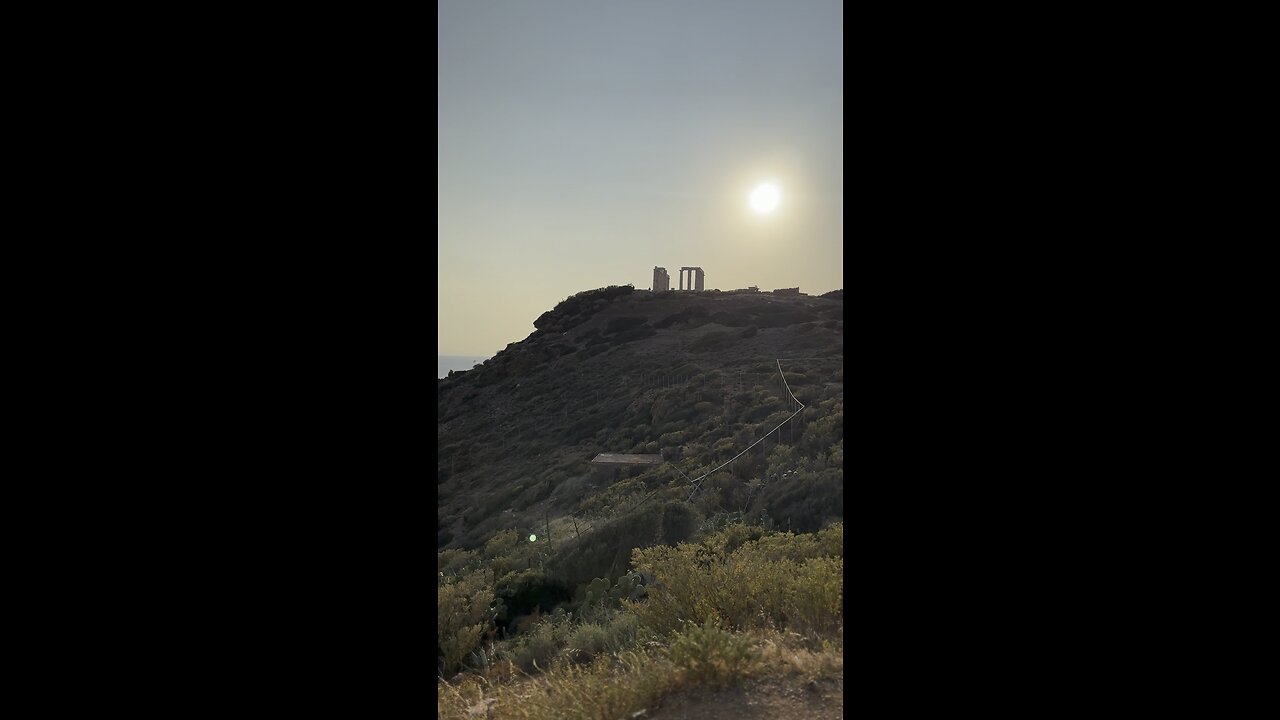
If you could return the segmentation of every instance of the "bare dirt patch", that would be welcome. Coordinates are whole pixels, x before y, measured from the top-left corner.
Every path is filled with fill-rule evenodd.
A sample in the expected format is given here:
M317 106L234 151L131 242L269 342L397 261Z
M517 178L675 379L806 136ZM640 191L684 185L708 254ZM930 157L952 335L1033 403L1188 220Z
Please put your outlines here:
M803 678L792 676L767 678L754 681L744 681L741 685L717 690L699 689L677 693L663 699L659 708L648 710L637 716L637 720L770 720L778 718L833 720L843 717L843 672L836 676L806 682Z

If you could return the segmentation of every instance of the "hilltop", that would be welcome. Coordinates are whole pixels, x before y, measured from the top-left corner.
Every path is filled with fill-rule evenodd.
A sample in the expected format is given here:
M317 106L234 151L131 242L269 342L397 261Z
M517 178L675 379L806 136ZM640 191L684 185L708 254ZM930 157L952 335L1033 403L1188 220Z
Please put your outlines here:
M778 440L764 442L765 459L755 452L711 479L692 507L697 523L729 509L752 517L766 516L779 527L811 531L842 514L843 292L820 297L746 292L647 292L624 286L582 292L535 318L535 331L474 369L438 380L438 548L477 548L500 530L536 531L549 526L556 541L553 519L575 516L579 536L584 522L593 527L620 516L634 497L665 488L654 501L687 497L687 481L728 459L792 413L779 380L777 358L804 358L781 363L792 393L809 408L782 432L784 452L777 475L796 470L805 458L831 465L832 444L837 446L840 477L813 484L815 478L794 472L771 483L768 474ZM617 483L611 473L591 469L590 459L599 453L667 453L672 460L652 470L625 470Z

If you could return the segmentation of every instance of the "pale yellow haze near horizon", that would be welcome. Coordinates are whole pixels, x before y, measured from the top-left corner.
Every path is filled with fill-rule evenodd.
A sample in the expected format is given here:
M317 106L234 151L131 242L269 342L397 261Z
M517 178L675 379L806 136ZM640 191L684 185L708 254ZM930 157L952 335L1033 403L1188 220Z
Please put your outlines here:
M477 209L440 207L441 224L438 245L438 355L491 355L531 334L535 318L572 294L604 286L630 284L641 290L651 288L654 265L666 268L676 289L680 266L701 266L706 274L706 289L731 290L755 285L765 290L799 286L802 292L815 295L843 288L842 188L813 188L798 169L788 174L749 169L720 180L721 192L654 192L629 198L614 198L604 207L584 199L580 209L553 207L518 198ZM751 196L765 183L778 189L779 198L774 210L763 214L753 207ZM446 231L443 218L457 218Z

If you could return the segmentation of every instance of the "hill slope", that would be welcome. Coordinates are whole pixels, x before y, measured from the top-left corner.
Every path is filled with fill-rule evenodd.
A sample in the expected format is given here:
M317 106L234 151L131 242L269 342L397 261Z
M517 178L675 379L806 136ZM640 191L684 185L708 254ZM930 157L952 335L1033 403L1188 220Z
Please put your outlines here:
M823 297L773 295L769 293L651 293L624 286L578 293L537 318L534 333L472 370L438 380L438 548L477 548L502 531L551 533L558 571L568 585L605 573L618 576L631 548L686 539L702 526L730 516L746 517L799 531L815 529L843 514L843 292ZM655 453L666 451L674 459L650 470L594 471L588 462L598 453ZM689 481L729 459L790 416L795 407L779 378L779 357L791 392L808 408L792 422L724 470L707 477L692 498Z

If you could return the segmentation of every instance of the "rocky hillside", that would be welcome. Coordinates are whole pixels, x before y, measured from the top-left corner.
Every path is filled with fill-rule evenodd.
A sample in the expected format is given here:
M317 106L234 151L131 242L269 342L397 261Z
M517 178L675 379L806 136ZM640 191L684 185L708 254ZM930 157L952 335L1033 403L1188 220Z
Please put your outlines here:
M503 530L550 535L556 553L547 562L570 588L585 578L620 574L630 548L680 541L726 519L746 519L784 529L812 532L843 515L843 292L820 297L739 292L652 293L623 286L579 293L534 319L535 332L474 369L438 381L438 548L478 548ZM777 357L791 390L807 411L730 466L706 478L694 493L688 481L728 460L790 416L795 408L779 377ZM663 453L672 460L649 469L593 470L589 460L600 453Z

